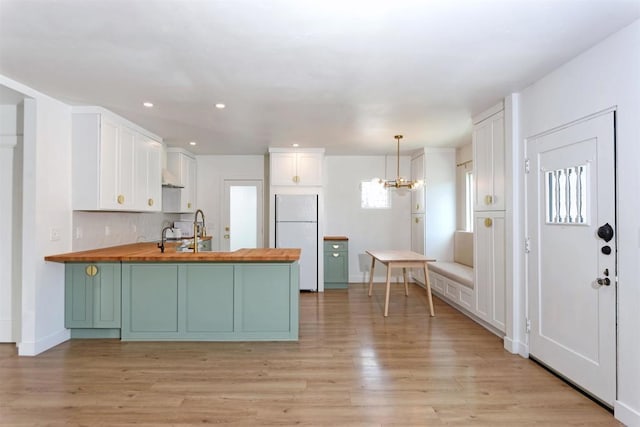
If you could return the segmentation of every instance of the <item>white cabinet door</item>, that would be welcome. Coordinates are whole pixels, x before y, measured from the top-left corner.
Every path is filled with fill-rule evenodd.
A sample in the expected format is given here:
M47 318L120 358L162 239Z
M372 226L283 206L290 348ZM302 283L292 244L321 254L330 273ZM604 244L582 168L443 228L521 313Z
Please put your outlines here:
M480 122L473 127L473 137L474 181L475 181L474 206L474 211L505 210L504 175L505 171L504 112L499 112Z
M193 213L196 209L196 181L197 177L196 160L185 152L179 149L167 149L167 168L178 180L177 184L184 188L169 188L164 190L162 195L163 211L169 213Z
M161 207L161 147L159 143L141 134L136 134L136 140L134 157L135 161L134 174L134 190L136 210L143 211L159 211Z
M290 186L294 185L305 186L322 186L322 164L323 156L321 153L309 152L278 152L270 154L270 183L274 186Z
M297 184L307 186L322 186L322 160L323 156L317 153L302 153L297 153L296 158L296 164L298 180Z
M134 187L134 162L135 140L135 132L125 127L120 127L118 150L118 188L116 202L121 209L131 210L135 208Z
M118 156L119 134L119 129L118 125L102 117L100 124L99 141L80 141L89 144L99 144L99 170L93 172L99 175L98 183L99 182L100 199L99 204L96 208L111 209L117 209L118 181L118 175L119 163ZM82 185L83 176L74 176L74 186ZM81 206L78 208L89 208L89 206ZM76 135L75 138L81 138Z
M425 253L425 214L411 214L411 250L416 253L423 254ZM412 278L423 284L425 283L423 269L412 269Z
M270 181L271 185L286 186L295 185L297 176L296 165L297 160L295 153L270 153Z
M412 205L411 210L412 213L425 213L425 185L420 185L419 187L411 192ZM424 182L425 178L425 167L424 163L425 157L421 155L411 160L411 180Z
M505 221L504 212L479 212L475 214L474 237L475 313L481 318L503 332L505 331L506 308L505 295L506 291L505 268Z

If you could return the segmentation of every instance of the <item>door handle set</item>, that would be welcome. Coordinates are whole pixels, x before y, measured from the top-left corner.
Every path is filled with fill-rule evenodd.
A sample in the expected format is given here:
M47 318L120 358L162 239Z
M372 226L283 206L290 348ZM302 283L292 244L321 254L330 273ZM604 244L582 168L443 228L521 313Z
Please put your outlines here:
M608 276L609 276L609 269L607 268L606 267L603 273L605 277L603 278L597 278L596 281L600 286L610 286L611 282L611 281Z

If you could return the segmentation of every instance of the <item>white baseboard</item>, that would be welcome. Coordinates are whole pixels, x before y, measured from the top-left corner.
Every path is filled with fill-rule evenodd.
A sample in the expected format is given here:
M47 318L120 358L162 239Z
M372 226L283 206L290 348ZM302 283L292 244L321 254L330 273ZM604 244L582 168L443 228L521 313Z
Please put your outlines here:
M504 348L508 351L513 354L517 354L525 358L529 357L528 347L526 344L519 341L514 341L505 335L504 339Z
M640 412L619 401L616 400L614 404L614 414L615 418L624 424L629 427L640 427Z
M18 344L18 354L21 356L35 356L57 345L70 339L70 331L67 329L63 329L39 340L35 342L29 342L23 341Z

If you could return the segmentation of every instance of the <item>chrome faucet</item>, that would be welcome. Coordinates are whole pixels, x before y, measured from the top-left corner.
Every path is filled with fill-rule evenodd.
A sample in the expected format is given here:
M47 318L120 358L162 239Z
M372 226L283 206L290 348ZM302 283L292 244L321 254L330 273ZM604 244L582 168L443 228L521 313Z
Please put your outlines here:
M206 237L205 218L203 211L201 209L197 209L195 213L194 224L194 253L198 253L198 228L199 230L197 219L198 221L198 214L200 213L202 220L201 237Z
M172 229L172 227L171 226L167 226L163 228L161 234L161 243L158 243L157 246L161 251L161 253L164 253L165 249L166 235L167 230Z

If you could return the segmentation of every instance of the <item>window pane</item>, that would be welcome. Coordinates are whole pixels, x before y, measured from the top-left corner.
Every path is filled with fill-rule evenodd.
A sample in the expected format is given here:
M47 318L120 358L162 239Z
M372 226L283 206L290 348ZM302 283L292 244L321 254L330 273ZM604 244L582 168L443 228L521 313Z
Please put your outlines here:
M372 180L370 181L361 181L361 207L364 209L371 209L390 208L389 190L377 182L377 180Z

